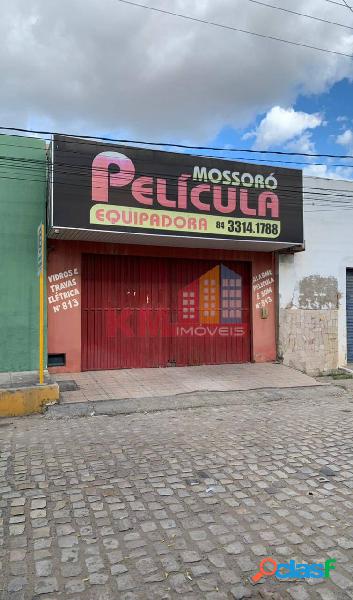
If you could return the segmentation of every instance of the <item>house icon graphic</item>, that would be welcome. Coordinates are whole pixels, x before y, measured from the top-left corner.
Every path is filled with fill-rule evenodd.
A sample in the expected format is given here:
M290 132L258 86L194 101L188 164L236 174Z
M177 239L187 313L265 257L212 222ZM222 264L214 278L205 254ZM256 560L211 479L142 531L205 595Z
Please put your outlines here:
M222 264L216 266L180 290L178 296L178 321L184 324L237 324L242 323L242 280L241 276Z

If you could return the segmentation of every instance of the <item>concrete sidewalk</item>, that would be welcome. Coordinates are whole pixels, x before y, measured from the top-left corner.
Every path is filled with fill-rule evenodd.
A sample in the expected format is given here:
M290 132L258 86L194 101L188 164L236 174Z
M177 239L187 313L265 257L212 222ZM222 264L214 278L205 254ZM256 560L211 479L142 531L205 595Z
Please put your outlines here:
M20 388L25 387L38 385L39 381L38 371L24 371L20 372L0 372L0 389ZM51 377L46 370L44 374L44 379L45 383L49 384L53 382Z
M319 401L323 394L331 394L332 398L342 398L346 393L341 387L329 385L323 386L310 386L290 388L276 388L240 391L215 392L199 392L155 397L151 398L135 398L115 400L107 400L84 402L73 402L61 404L54 404L47 407L46 415L50 418L59 419L77 417L105 415L114 416L122 415L143 414L168 411L181 411L208 407L211 411L221 406L221 408L238 406L245 402L253 407L255 411L258 403L270 403L285 401L293 405L299 400L310 403Z
M219 392L250 390L270 388L289 388L313 386L320 385L315 379L295 370L279 364L272 363L254 364L241 364L213 365L190 367L143 369L138 369L59 374L53 376L57 381L61 390L61 403L80 403L143 398L145 399L200 392Z

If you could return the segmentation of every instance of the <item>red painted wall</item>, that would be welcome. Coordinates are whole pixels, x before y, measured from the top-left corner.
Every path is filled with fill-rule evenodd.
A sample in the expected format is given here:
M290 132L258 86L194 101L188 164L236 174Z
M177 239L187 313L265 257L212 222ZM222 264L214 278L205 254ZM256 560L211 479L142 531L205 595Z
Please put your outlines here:
M253 362L268 362L276 359L276 306L275 279L274 258L273 254L254 254L252 274L252 304L253 326L252 336L253 342Z
M57 354L66 353L66 368L52 368L50 372L77 372L81 370L81 310L80 306L81 280L81 252L78 246L69 242L59 243L48 240L47 244L48 252L47 266L48 326L48 354ZM73 297L57 299L57 294L68 292L75 288L79 293ZM76 286L58 291L54 286L65 285L69 280L72 284L74 279ZM65 277L54 281L53 277L61 275ZM67 303L71 299L72 306ZM69 275L70 271L74 275Z
M244 252L233 251L144 246L48 240L48 282L48 354L66 353L66 366L49 369L53 372L77 372L81 370L81 259L82 253L169 257L221 260L250 261L252 268L252 357L255 362L274 361L276 356L275 322L276 318L275 299L274 262L272 253Z

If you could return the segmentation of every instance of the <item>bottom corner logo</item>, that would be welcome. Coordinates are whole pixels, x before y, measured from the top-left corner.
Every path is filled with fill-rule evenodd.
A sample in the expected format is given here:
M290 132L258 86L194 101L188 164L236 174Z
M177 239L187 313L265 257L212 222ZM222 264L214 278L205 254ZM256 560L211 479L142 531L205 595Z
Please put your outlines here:
M251 577L252 583L257 583L264 577L274 576L280 580L289 579L313 579L330 578L330 571L335 569L336 559L328 559L324 562L308 564L310 563L298 563L293 559L285 563L281 563L270 557L265 557L260 563L258 572Z

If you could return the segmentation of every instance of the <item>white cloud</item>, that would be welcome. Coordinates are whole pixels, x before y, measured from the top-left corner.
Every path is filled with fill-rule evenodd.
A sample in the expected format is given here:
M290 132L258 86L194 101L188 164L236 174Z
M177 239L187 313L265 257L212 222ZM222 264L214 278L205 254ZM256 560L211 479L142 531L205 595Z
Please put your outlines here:
M353 148L353 131L348 129L341 134L336 137L336 143L346 147L349 149Z
M338 167L334 168L329 165L324 164L318 165L312 165L306 166L303 170L304 175L307 176L326 178L338 180L353 180L353 168L349 167Z
M255 130L245 135L245 139L249 137L255 137L254 147L260 149L267 149L274 146L278 146L295 139L297 144L301 138L302 143L307 143L310 141L308 135L304 133L321 125L323 121L322 115L316 114L311 114L294 110L293 108L283 108L279 106L274 106L266 115Z
M263 114L274 106L292 106L299 94L316 94L326 91L336 82L346 77L353 78L353 61L343 57L279 43L188 21L108 0L101 2L94 0L13 0L2 4L0 26L1 51L0 58L1 93L0 98L0 123L20 126L50 124L51 128L81 133L128 133L140 138L200 141L214 137L224 126L247 127L258 114ZM347 53L353 53L353 35L349 30L314 21L237 0L173 0L172 7L174 11L249 30ZM309 13L329 20L338 20L337 5L310 0L296 0L296 10ZM309 116L302 126L298 114L291 119L288 113L282 116L291 121L294 133L298 135L313 124L316 117ZM287 131L282 122L282 140L289 141L292 130ZM151 6L166 8L162 0L151 0ZM292 8L292 0L282 0L284 7ZM265 136L267 143L275 138L273 133ZM342 8L340 17L344 20L346 14Z
M285 149L291 152L306 153L311 154L316 152L314 140L313 142L311 133L306 131L300 136L289 142L285 145Z

